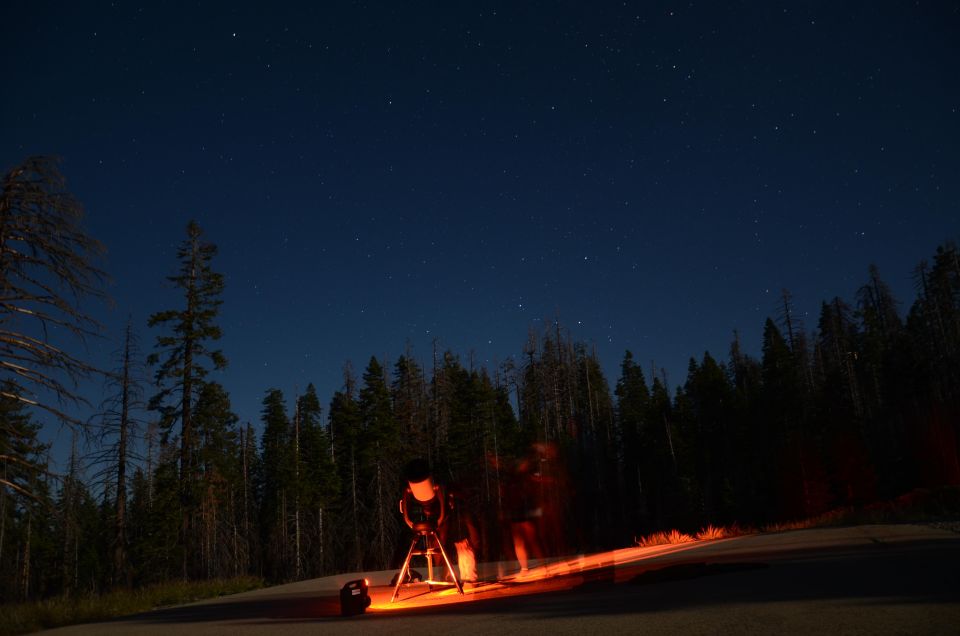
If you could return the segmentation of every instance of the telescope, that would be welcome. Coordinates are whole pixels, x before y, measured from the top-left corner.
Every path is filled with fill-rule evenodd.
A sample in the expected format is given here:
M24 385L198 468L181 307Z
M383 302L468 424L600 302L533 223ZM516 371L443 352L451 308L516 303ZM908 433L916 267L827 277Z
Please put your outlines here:
M428 525L432 525L434 531L442 526L445 520L446 509L442 487L433 483L429 465L425 459L416 459L409 462L404 469L404 475L408 485L404 492L400 502L400 510L407 525L416 531ZM410 519L412 499L415 500L422 512L423 519L419 520Z
M430 502L437 494L439 487L434 485L432 479L429 466L426 460L419 458L411 461L407 464L404 471L406 480L411 493L419 502L424 503Z
M400 510L405 522L414 532L414 536L396 582L391 602L395 601L404 582L410 567L410 562L413 556L425 556L427 561L428 575L427 579L430 584L441 584L433 579L433 555L441 554L451 579L460 594L464 594L462 585L436 533L446 519L446 503L443 489L433 482L429 465L425 459L414 459L405 466L404 475L408 484L400 500ZM415 520L411 516L413 506L419 507L420 513Z

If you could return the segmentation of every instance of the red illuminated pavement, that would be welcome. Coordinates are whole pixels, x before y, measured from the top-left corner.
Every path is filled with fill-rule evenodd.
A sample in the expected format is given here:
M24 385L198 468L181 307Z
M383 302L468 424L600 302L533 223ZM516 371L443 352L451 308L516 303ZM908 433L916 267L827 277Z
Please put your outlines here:
M443 634L545 634L670 633L697 634L862 633L957 634L960 623L960 534L918 525L888 525L799 531L679 545L634 548L549 562L518 579L493 563L480 569L489 581L460 595L450 588L431 591L422 583L403 588L398 602L390 604L389 572L365 573L371 582L372 605L365 615L348 618L339 617L338 589L357 574L315 579L147 613L103 623L75 626L47 632L63 634L401 634L408 636Z

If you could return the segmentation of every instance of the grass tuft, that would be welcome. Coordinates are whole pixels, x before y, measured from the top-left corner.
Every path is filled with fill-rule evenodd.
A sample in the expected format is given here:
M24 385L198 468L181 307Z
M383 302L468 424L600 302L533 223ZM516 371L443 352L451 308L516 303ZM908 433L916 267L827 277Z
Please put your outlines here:
M694 537L688 534L672 529L674 530L657 532L637 540L638 547L648 547L660 545L679 544L695 541Z
M702 541L722 539L733 535L730 530L722 526L718 527L708 524L705 528L701 529L695 536L697 541Z
M9 636L62 626L103 620L147 611L165 606L179 604L256 589L263 586L263 580L255 577L240 577L231 579L217 579L205 581L182 581L163 583L132 590L116 590L97 596L87 596L71 598L57 597L34 602L0 605L0 636Z

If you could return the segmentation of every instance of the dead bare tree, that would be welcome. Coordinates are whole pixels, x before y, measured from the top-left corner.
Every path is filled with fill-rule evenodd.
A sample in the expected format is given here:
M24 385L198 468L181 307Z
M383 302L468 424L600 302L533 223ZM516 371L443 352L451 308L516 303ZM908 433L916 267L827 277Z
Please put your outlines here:
M111 540L113 548L112 579L114 585L129 584L130 580L127 564L127 485L130 461L141 459L133 442L140 437L144 424L137 414L144 410L143 393L143 369L138 346L132 323L128 322L120 350L115 354L119 363L118 368L107 376L107 390L109 394L101 407L99 428L100 436L97 450L89 458L90 464L97 468L92 479L103 484L104 492L114 490L114 535Z
M84 423L70 409L86 402L77 390L79 381L98 371L93 366L68 351L60 340L82 341L100 332L100 325L80 306L83 299L106 299L103 284L106 276L96 264L104 250L101 244L86 233L82 227L83 207L68 191L55 158L38 156L29 158L4 176L0 193L0 370L3 374L0 396L51 415L78 430L86 431ZM21 496L31 496L29 487L0 476L0 484ZM6 452L0 456L6 462L36 467L29 458ZM0 437L15 435L14 431L2 429Z

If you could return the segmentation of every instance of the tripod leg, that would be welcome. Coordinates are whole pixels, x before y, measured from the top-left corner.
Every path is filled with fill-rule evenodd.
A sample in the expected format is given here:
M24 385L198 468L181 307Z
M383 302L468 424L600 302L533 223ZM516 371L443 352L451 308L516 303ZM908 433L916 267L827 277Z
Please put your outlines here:
M434 534L432 535L438 546L445 562L448 570L457 588L458 592L462 595L464 594L463 588L458 576L452 567L451 563L443 547L441 542L437 536Z
M392 597L391 598L391 603L396 600L400 587L403 583L408 571L410 562L419 537L415 537L412 542L397 579Z

